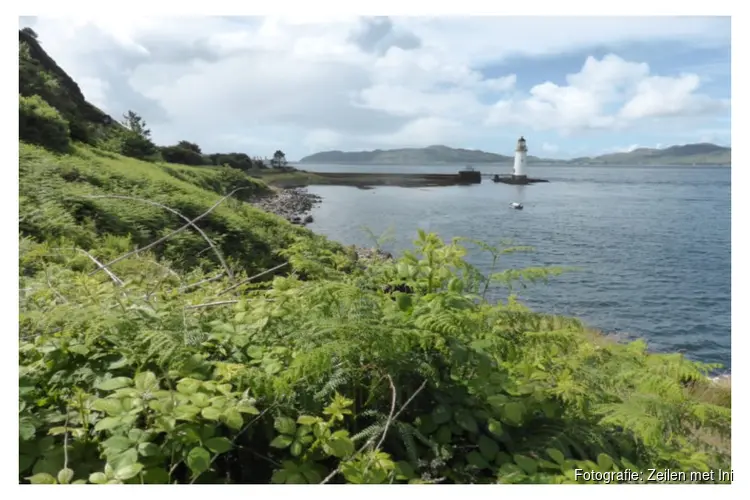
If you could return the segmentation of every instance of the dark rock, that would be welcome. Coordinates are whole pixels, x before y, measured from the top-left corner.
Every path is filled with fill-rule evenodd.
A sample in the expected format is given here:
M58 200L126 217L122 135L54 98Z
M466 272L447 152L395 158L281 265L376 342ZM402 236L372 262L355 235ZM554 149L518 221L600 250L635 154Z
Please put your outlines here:
M313 219L312 215L307 215L304 219L304 223L312 223L314 219Z

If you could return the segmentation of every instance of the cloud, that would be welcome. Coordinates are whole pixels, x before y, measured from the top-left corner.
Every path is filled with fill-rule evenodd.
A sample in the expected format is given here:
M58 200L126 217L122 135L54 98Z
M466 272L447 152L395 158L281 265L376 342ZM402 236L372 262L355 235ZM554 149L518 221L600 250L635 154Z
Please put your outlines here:
M421 45L420 39L410 32L399 32L394 29L393 23L388 17L380 16L379 17L365 18L359 28L353 34L351 38L361 49L367 52L376 52L382 54L386 53L390 47L397 47L406 50L415 49Z
M487 119L487 125L517 125L536 130L555 130L565 134L594 129L616 129L628 126L639 120L650 118L689 117L728 109L728 101L699 94L700 78L694 74L684 74L677 76L666 76L652 75L648 64L626 61L611 53L599 60L593 57L587 58L580 72L566 76L566 85L559 85L548 81L531 87L528 96L503 99L495 104Z
M633 41L650 42L669 40L698 45L728 44L729 24L725 18L502 18L480 17L422 18L329 16L316 19L289 18L183 17L172 19L118 16L22 19L36 30L45 49L78 82L87 98L117 118L131 108L146 118L158 143L169 144L183 139L198 142L205 151L238 150L263 155L280 148L292 159L329 147L344 149L429 145L443 142L458 147L468 144L492 151L502 135L515 139L520 129L572 135L592 130L616 130L654 120L685 120L727 111L728 102L701 94L701 74L657 75L644 61L626 61L616 55L582 58L582 70L561 80L557 75L542 75L530 86L519 87L519 76L512 71L488 77L480 68L510 57L563 53ZM552 154L552 141L541 147Z
M628 146L616 147L612 148L607 152L616 153L628 153L640 148L641 146L638 144L632 144Z

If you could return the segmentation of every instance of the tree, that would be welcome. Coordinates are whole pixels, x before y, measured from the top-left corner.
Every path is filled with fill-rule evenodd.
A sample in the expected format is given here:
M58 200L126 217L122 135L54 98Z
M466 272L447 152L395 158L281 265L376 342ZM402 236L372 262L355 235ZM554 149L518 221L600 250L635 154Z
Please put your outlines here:
M190 165L203 165L210 162L210 159L204 157L201 153L200 147L196 144L185 141L181 141L176 145L161 148L162 157L166 162Z
M197 144L186 141L183 140L178 142L177 147L185 149L190 150L200 155L202 153L201 149Z
M146 126L145 120L131 109L125 114L123 116L123 120L122 124L128 129L144 139L150 139L151 132Z
M274 154L270 164L275 168L283 167L286 166L287 162L285 155L281 150L277 150Z
M131 157L142 159L153 159L159 151L155 144L150 139L151 132L147 127L144 119L136 113L130 110L123 116L123 125L126 129L121 140L121 154Z
M37 34L32 28L28 27L24 27L21 31L27 34L38 41L38 36Z

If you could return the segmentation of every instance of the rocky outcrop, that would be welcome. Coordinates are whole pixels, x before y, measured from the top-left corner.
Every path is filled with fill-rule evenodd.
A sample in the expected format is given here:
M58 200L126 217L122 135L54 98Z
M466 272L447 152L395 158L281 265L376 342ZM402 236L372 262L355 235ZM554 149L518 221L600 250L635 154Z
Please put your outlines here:
M258 198L250 202L256 207L284 218L294 224L303 225L308 224L313 222L313 217L309 213L316 204L320 203L321 197L307 192L304 188L295 188L293 189L284 189L277 192L272 195Z
M358 260L388 260L393 259L393 255L389 252L384 251L380 249L374 248L359 247L355 247L356 256Z

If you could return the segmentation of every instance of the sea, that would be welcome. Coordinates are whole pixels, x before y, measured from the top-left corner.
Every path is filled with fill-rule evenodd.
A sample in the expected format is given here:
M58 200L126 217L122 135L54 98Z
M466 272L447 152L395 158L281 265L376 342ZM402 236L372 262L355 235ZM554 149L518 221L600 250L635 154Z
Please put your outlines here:
M529 175L550 182L521 186L493 183L488 176L479 185L421 188L379 187L367 190L337 186L312 186L308 190L324 199L313 211L314 222L307 227L341 243L375 247L375 238L380 238L382 248L396 254L413 247L418 229L435 232L446 240L457 236L477 239L493 245L510 239L515 245L532 246L534 252L503 255L498 269L533 266L573 266L573 271L518 291L518 299L536 311L577 317L591 327L625 338L644 338L652 351L684 353L690 359L723 365L719 373L731 372L731 220L730 213L731 169L727 167L641 167L529 165ZM323 172L455 173L463 166L410 166L304 165L298 168ZM471 251L467 260L487 272L491 268L491 255ZM474 167L484 174L510 174L509 165L483 165ZM495 299L507 295L507 291L500 288L492 290ZM522 202L524 210L511 209L511 202Z

